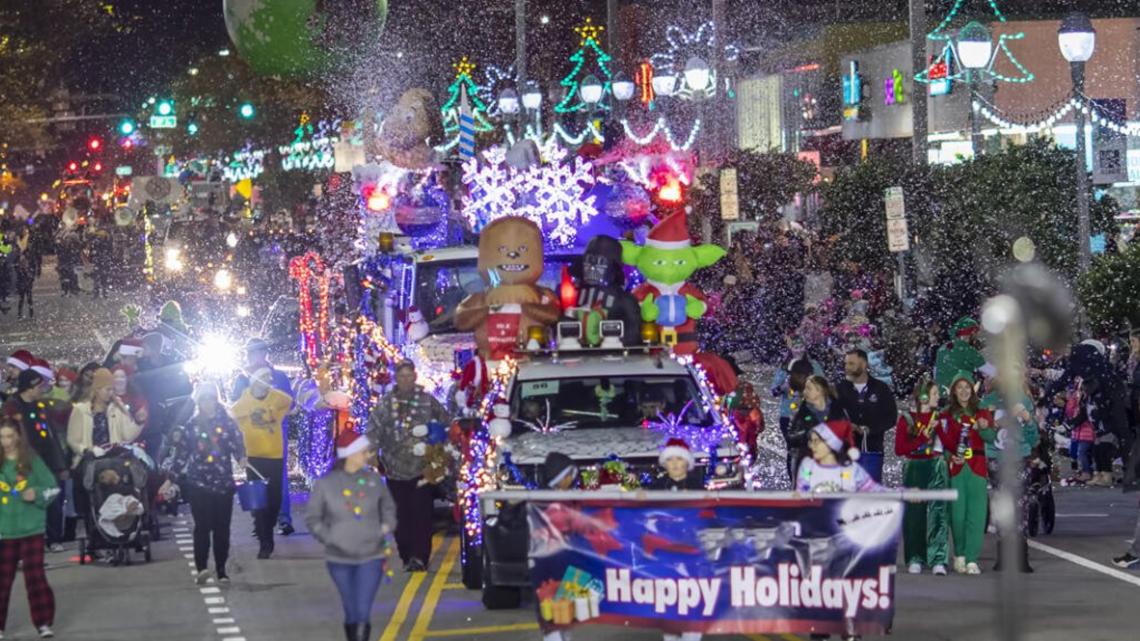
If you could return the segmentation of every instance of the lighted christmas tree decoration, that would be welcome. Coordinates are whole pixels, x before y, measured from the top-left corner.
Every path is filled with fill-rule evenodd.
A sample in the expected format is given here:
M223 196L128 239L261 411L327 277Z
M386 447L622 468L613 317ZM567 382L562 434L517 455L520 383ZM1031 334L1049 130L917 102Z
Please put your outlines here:
M580 82L590 75L597 77L602 83L602 96L610 92L612 75L606 64L612 59L599 45L598 39L604 27L600 25L594 25L591 18L587 17L583 25L575 28L576 33L580 36L580 49L568 59L575 64L573 70L559 83L568 89L565 98L554 108L557 113L576 112L591 107L582 98L579 88ZM592 53L596 61L596 70L585 69L587 52ZM604 102L597 104L599 108L608 109Z
M999 55L992 55L987 65L980 70L984 77L1006 82L1017 83L1031 82L1036 77L1013 55L1008 46L1008 41L1021 40L1026 35L1022 32L999 34L994 47L995 52L1000 49L1018 72L1018 76L1008 76L994 70ZM914 77L916 81L928 84L932 82L945 83L949 81L965 81L967 75L970 71L965 64L956 65L956 69L947 68L940 65L937 59L930 66ZM928 39L951 44L961 40L959 30L949 27L969 0L955 0L953 7L935 29L927 35ZM1007 21L996 0L986 0L997 23L1005 24ZM962 51L954 51L954 58L960 60ZM969 28L975 23L964 25Z
M461 89L465 88L472 110L477 132L489 132L495 127L487 120L488 106L479 96L481 90L474 80L472 75L477 66L469 60L467 56L463 56L460 60L452 65L456 72L456 76L448 89L449 95L447 102L441 108L445 132L449 134L456 134L459 129L459 104L462 93Z

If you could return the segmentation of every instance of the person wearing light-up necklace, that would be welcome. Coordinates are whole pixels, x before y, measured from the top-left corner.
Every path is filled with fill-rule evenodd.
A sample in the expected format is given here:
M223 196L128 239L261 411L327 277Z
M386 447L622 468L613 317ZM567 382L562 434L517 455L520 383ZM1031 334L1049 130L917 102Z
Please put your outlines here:
M415 572L426 570L431 551L433 495L431 486L423 483L424 457L416 454L416 444L425 443L428 432L427 424L433 420L448 425L450 420L441 404L430 394L416 384L417 376L414 364L405 361L396 366L396 389L382 398L373 410L368 423L368 440L380 448L381 463L397 507L397 524L395 534L398 550L406 571Z

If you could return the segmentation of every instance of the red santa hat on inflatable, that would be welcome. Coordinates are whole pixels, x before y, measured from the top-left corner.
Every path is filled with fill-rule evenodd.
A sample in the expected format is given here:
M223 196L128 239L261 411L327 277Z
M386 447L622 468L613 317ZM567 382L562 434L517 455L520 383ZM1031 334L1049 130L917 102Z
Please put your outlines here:
M7 364L17 368L22 371L29 369L35 360L35 358L31 353L26 350L17 350L10 355L7 360Z
M683 249L691 246L692 244L687 224L687 217L684 211L680 210L662 220L652 228L646 239L645 246L663 249Z
M30 368L31 369L41 375L45 380L50 382L55 380L55 374L50 364L46 360L34 358Z
M352 430L346 430L337 437L336 444L337 458L343 459L369 448L370 443L365 436Z
M842 452L845 446L848 457L853 461L857 461L860 455L859 450L855 447L854 430L853 426L848 420L836 420L817 425L812 429L834 452Z
M694 458L689 446L683 439L677 438L670 438L661 452L659 456L659 465L664 466L666 461L671 458L680 458L685 459L690 469L694 464Z

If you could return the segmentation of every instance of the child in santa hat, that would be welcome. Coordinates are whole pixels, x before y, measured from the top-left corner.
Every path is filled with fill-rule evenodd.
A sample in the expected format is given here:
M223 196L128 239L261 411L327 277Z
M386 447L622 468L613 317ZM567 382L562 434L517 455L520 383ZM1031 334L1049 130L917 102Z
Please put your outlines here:
M811 456L803 460L797 474L795 489L800 492L852 492L875 491L881 488L862 467L855 463L859 456L855 443L852 423L846 420L835 420L815 425L810 432L808 444Z
M8 395L14 394L20 372L29 369L36 359L31 353L26 350L17 350L10 355L7 359L0 377L0 400L5 400Z
M704 490L703 476L699 470L694 470L694 457L687 442L679 438L670 438L659 455L659 463L666 472L651 483L650 489L659 490Z

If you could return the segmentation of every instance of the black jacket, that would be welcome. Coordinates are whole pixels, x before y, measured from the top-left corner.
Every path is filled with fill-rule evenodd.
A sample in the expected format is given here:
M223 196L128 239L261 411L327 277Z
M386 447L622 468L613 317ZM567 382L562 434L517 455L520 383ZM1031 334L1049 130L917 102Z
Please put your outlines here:
M895 427L898 419L897 403L893 392L887 384L870 376L863 393L859 393L852 382L845 379L837 383L838 402L854 425L864 426L868 428L865 440L856 435L857 445L861 451L880 453L884 453L884 436L887 431Z
M13 395L3 406L3 415L19 424L24 438L32 450L36 452L50 470L57 475L69 468L69 461L52 420L51 411L46 400L33 403L26 403L17 395Z
M655 490L705 490L703 474L700 470L693 470L681 481L674 481L668 474L664 474L654 479L649 488Z
M806 401L802 402L793 417L788 430L787 439L787 446L790 453L795 453L797 461L808 455L808 444L810 431L822 422L848 419L849 418L843 407L837 400L833 400L828 407L826 412L821 416L817 415Z

